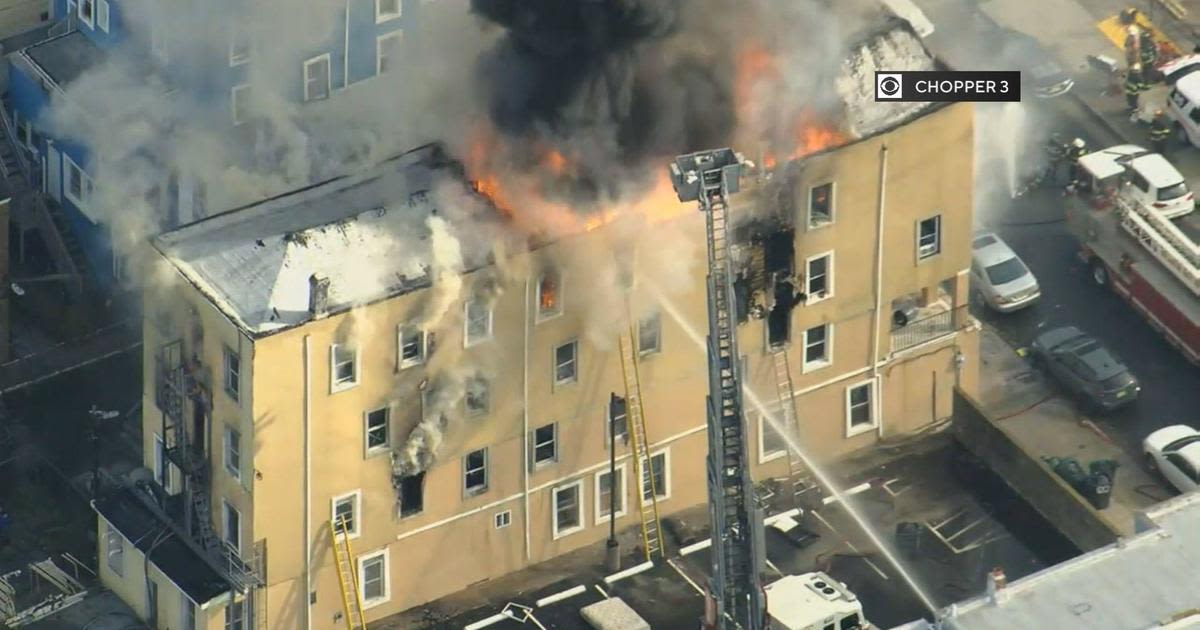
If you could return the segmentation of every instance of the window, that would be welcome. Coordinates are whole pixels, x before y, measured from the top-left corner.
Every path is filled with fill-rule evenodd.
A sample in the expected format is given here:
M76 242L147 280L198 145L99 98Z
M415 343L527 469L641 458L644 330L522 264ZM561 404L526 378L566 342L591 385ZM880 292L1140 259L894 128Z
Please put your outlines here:
M207 186L205 182L197 180L194 184L192 200L193 208L193 217L197 220L204 218L207 214Z
M813 303L831 297L834 291L833 276L833 253L829 252L807 259L806 263L805 288L808 303Z
M553 537L556 539L582 530L581 505L582 481L577 481L571 484L552 489L552 498L554 507L553 518Z
M825 323L808 329L803 333L804 349L802 372L828 367L832 363L830 350L832 339L832 324Z
M375 4L376 10L376 22L379 23L400 17L402 14L402 0L376 0Z
M652 315L641 319L638 325L638 347L639 355L645 355L661 351L661 318L660 314L656 313Z
M390 587L388 577L388 552L384 550L359 558L359 569L358 574L360 579L363 608L369 608L387 602L390 598Z
M67 174L67 182L65 193L68 199L81 209L86 209L90 200L90 196L93 190L93 184L91 179L81 167L69 156L63 153Z
M389 407L385 407L365 413L365 447L368 454L386 450L390 442L390 436Z
M224 389L233 401L239 401L240 391L240 357L232 348L224 347Z
M196 630L196 625L195 604L190 600L186 594L180 591L180 605L182 630Z
M403 32L401 31L396 31L377 38L377 74L383 74L387 72L393 63L393 60L400 54Z
M604 442L607 449L611 435L613 441L618 441L625 442L628 436L627 409L627 403L625 398L620 396L612 395L605 412L605 416L607 420L606 432L604 436Z
M464 481L464 494L468 497L485 493L488 487L487 462L487 449L483 448L468 453L463 459Z
M571 341L555 348L554 353L554 384L559 385L571 383L576 380L577 372L577 341Z
M105 32L108 32L110 27L109 18L109 4L107 0L97 0L97 24L98 28Z
M240 512L228 502L223 502L224 521L224 539L232 548L240 553L241 547L241 529Z
M332 377L331 388L334 393L351 388L357 384L358 378L358 350L345 344L332 344L331 349L331 373Z
M507 527L511 524L511 518L512 514L511 510L506 510L494 514L494 525L495 529L501 529Z
M660 501L667 499L670 495L669 462L669 451L663 451L650 456L650 467L642 469L641 482L641 492L643 504L650 502L652 494ZM653 486L649 483L653 475Z
M398 362L399 369L403 369L424 363L427 352L427 333L414 327L399 327L398 332L398 347L399 351Z
M224 431L224 466L228 473L234 478L240 480L241 476L240 465L240 432L226 425Z
M245 600L231 601L227 606L225 610L225 630L246 630L246 619Z
M760 463L765 463L783 456L787 451L787 445L782 435L776 430L774 426L767 418L766 414L759 414L758 418L759 424ZM775 416L782 421L783 413Z
M561 276L557 273L544 273L539 280L537 290L537 318L539 322L550 319L562 314Z
M246 84L235 86L231 90L231 114L234 125L241 125L247 121L247 110L249 103L251 85Z
M866 381L846 388L846 409L847 431L848 435L853 435L871 429L875 424L874 391L874 381Z
M361 492L356 491L335 497L332 501L332 519L334 523L338 523L340 519L344 519L345 530L351 538L359 537L361 531L360 527L361 501Z
M533 432L532 436L533 448L533 463L535 468L557 462L556 431L556 424L552 423L536 428Z
M465 387L464 404L467 415L472 416L482 415L488 413L490 406L490 384L487 379L481 376L476 376L468 380Z
M81 21L91 27L95 27L95 0L79 0L77 7L78 9L78 16Z
M625 477L626 464L622 464L616 467L612 474L606 469L595 475L595 488L596 504L595 509L596 523L607 522L615 500L615 514L618 519L625 515L625 498L626 494L625 485ZM617 488L615 497L612 492L613 488ZM612 478L615 473L615 484Z
M106 523L105 538L105 546L107 558L107 565L112 572L119 576L124 576L124 539L121 533L110 524Z
M235 66L248 62L252 56L251 40L249 33L242 29L234 28L230 34L229 51L229 62L230 66Z
M400 478L399 484L400 506L400 514L403 519L423 512L423 483L425 476L425 471L414 475Z
M810 228L818 227L832 223L834 219L834 185L831 181L811 188L809 195L809 207L808 224Z
M330 64L330 56L325 54L305 62L303 67L304 81L304 101L310 101L328 98L331 87Z
M154 471L155 479L167 493L172 494L177 491L175 483L176 481L177 468L166 456L165 444L161 436L155 434L155 452Z
M917 243L917 255L919 261L936 255L940 253L940 214L920 221L918 224Z
M464 339L464 347L469 347L490 339L492 334L492 309L481 300L476 298L466 302L465 306Z

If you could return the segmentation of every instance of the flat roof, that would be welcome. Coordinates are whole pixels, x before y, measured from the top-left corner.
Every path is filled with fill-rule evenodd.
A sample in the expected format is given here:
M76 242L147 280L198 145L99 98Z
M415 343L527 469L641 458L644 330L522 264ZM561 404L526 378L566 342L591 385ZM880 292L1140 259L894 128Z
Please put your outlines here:
M995 603L987 595L956 604L946 609L942 627L949 630L1010 630L1014 628L1087 628L1091 630L1121 630L1156 627L1165 620L1176 619L1200 607L1200 515L1200 493L1191 493L1159 504L1136 517L1139 534L1132 538L1083 555L1008 584Z
M67 34L45 40L24 49L25 54L32 60L53 80L60 86L66 86L89 70L102 64L107 58L106 52L89 40L80 31L73 31Z

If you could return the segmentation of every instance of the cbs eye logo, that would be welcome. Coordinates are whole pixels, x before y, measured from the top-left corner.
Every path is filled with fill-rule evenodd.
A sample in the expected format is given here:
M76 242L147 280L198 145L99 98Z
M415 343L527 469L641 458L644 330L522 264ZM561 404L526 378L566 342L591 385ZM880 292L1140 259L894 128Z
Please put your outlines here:
M877 101L884 100L900 100L903 96L903 78L901 74L897 73L876 73L876 86L875 95Z

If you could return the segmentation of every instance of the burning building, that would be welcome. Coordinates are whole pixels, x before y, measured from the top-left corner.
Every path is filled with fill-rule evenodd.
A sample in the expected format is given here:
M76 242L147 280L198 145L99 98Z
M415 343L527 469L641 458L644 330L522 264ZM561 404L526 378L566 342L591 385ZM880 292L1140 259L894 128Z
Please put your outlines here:
M540 196L540 175L586 167L552 146L527 170L488 171L495 163L426 146L365 170L196 222L153 239L162 286L145 294L145 456L160 517L186 520L191 532L248 570L229 577L234 597L196 603L202 627L255 614L258 627L291 628L341 614L338 571L329 543L331 522L343 517L353 542L367 620L378 619L602 540L611 517L622 527L636 524L634 503L655 494L664 517L706 501L704 406L708 374L698 330L705 327L702 217L664 189L666 162L655 162L642 196L585 213ZM973 112L971 105L876 104L871 97L874 69L928 69L937 65L907 22L887 20L860 31L831 85L838 105L806 112L787 141L767 137L734 205L739 325L747 385L767 404L750 408L756 478L787 474L787 445L770 420L788 402L798 408L797 439L812 453L829 459L922 429L950 415L953 386L974 387L978 328L966 311L972 200ZM650 460L645 477L634 480L629 445L617 441L617 478L608 478L610 394L624 392L617 335L629 321L638 357ZM101 558L125 551L132 537L101 509ZM101 578L118 593L136 593L140 578L101 563ZM186 567L158 565L160 594L187 583ZM186 405L164 394L179 379L189 384ZM780 393L776 368L785 359L794 388ZM615 516L603 494L616 487Z

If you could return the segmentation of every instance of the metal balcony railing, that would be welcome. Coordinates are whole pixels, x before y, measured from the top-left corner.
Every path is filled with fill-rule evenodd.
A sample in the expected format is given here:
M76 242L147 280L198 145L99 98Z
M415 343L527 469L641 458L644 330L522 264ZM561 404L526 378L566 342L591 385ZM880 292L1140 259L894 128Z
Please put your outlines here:
M902 326L897 326L894 322L891 334L891 352L896 353L942 337L948 336L967 326L970 318L966 305L952 308L940 302L935 303L923 308L911 319Z

